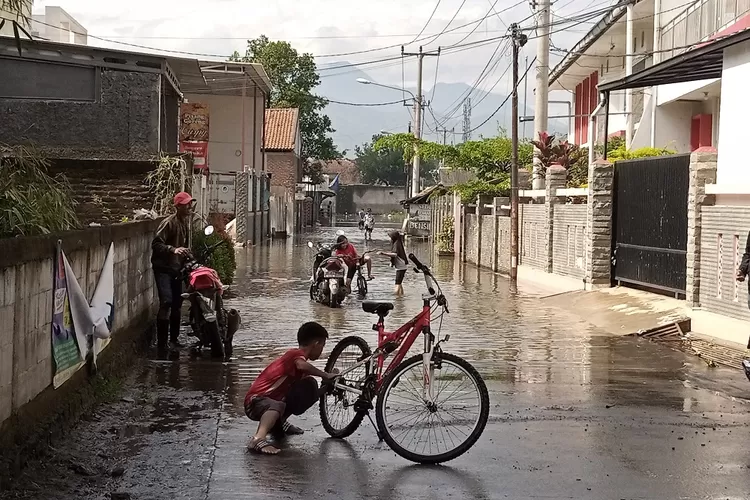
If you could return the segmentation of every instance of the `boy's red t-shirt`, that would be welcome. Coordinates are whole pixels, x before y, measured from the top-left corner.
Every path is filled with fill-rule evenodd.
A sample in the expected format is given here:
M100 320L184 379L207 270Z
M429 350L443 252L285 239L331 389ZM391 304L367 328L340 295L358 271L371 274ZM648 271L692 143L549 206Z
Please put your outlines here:
M350 242L345 249L340 249L342 248L336 250L336 255L342 257L346 263L350 266L356 264L358 256L357 252L354 246Z
M301 374L297 369L295 363L297 359L307 360L305 353L302 349L291 349L267 366L253 383L247 393L245 399L246 406L253 397L260 396L269 398L280 401L285 397L292 383L301 378Z

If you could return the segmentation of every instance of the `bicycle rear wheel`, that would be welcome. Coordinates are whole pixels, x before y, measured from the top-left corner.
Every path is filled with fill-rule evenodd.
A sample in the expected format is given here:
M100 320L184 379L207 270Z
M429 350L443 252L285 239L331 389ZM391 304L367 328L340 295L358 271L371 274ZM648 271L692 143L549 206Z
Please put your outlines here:
M344 438L349 436L356 431L365 416L364 412L356 410L354 406L358 397L355 393L340 389L332 389L321 396L319 404L321 423L328 434L333 437ZM335 368L341 373L372 354L366 341L359 337L351 336L343 339L335 346L328 358L325 368L325 372L330 372ZM339 383L361 390L369 373L369 366L365 364L355 369L338 378Z
M436 464L454 459L466 452L480 437L487 423L489 411L489 398L486 386L476 369L463 359L447 353L436 353L431 363L434 403L423 397L424 373L422 354L416 355L404 361L385 378L377 400L376 413L377 423L387 444L399 455L410 461L427 464Z
M359 296L364 297L367 295L368 291L368 287L366 279L360 274L358 274L357 280L358 294Z

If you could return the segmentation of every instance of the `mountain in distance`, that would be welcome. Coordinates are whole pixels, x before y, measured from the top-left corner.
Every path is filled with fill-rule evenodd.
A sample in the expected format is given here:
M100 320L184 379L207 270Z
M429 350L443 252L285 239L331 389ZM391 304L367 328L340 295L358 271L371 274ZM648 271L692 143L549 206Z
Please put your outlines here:
M354 158L354 146L370 141L373 135L385 130L391 132L407 132L412 107L410 101L406 104L397 104L386 106L353 106L331 103L325 108L325 112L331 119L334 130L334 141L340 150L346 150L345 157ZM397 90L357 83L358 77L374 81L366 72L356 67L321 73L321 84L314 90L317 94L330 100L354 103L376 103L391 102L412 97L407 93L403 94ZM434 91L431 87L424 90L424 98L430 101L430 106L439 120L443 122L443 115L449 110L454 115L447 122L449 129L454 127L454 133L447 131L446 140L450 144L452 134L454 144L462 141L463 100L472 88L466 83L444 83L438 82ZM499 92L488 92L476 89L471 95L472 108L471 123L473 128L487 119L506 99L506 95ZM510 135L511 117L511 104L509 99L494 116L471 134L472 139L497 136L499 128L504 128ZM427 140L442 142L444 133L435 134L435 119L426 108L422 136ZM523 85L519 90L519 115L533 115L533 95L528 95L527 111L523 111ZM551 120L549 130L558 134L567 132L567 122L563 120ZM530 138L533 133L533 122L526 122L525 127L525 137ZM349 64L343 61L322 66L318 69ZM519 127L519 134L523 137L524 123ZM506 86L502 82L497 88ZM416 91L412 88L408 88L412 92Z

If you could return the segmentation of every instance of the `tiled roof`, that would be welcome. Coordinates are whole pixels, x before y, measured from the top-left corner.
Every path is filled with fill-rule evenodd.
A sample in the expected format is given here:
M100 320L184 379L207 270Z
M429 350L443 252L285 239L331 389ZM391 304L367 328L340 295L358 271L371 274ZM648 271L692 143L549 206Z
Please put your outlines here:
M264 144L266 150L285 151L291 151L295 149L295 142L297 133L299 109L295 108L272 108L265 111L265 133Z
M361 181L360 172L355 162L347 159L339 159L341 160L319 161L322 167L320 171L324 174L328 174L333 178L336 174L340 175L340 183L346 185L350 185L359 184Z

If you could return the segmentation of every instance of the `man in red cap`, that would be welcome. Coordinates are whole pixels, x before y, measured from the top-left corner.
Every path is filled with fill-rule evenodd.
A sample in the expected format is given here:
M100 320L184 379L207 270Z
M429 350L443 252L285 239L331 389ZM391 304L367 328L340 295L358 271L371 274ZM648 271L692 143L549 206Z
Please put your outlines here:
M156 232L152 245L152 256L151 261L154 272L159 300L159 309L157 317L157 345L160 350L166 349L169 338L169 348L175 350L179 348L178 338L181 324L182 284L180 273L183 257L189 252L191 228L190 224L194 201L191 195L185 192L179 192L174 197L175 213L167 217L160 225Z

